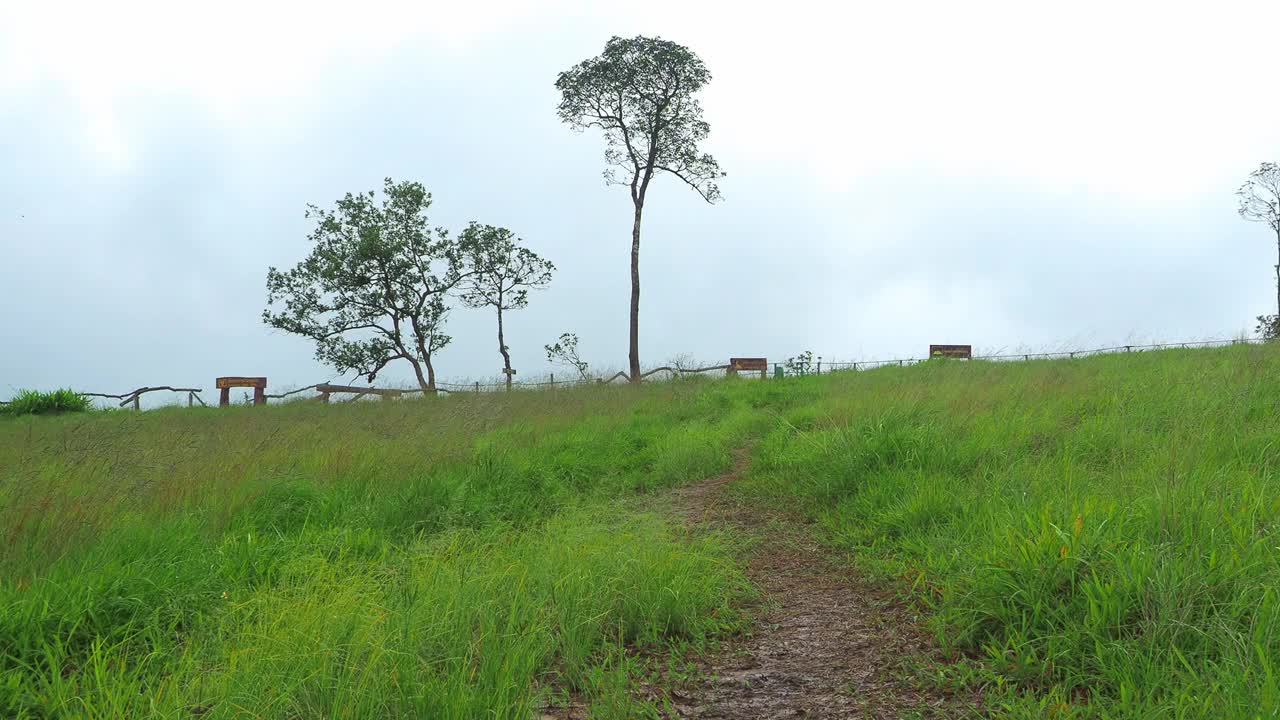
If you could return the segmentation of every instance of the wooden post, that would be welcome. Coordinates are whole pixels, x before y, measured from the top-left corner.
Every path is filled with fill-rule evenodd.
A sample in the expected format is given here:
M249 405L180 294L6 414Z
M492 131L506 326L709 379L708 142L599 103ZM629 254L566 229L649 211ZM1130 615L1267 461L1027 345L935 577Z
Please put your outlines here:
M554 373L550 373L550 384L553 389L555 385L555 382Z
M140 412L140 393L138 393L133 395L133 410Z
M478 395L480 392L480 384L477 380L475 383L475 393Z
M822 358L823 357L819 356L817 362L816 370L816 374L821 374L822 362Z
M326 404L330 402L330 393L326 392L322 392L319 397L319 401Z
M194 393L189 392L188 395L188 406L189 408L193 407L194 400L193 399Z
M219 407L228 407L230 404L230 387L224 387L220 389Z

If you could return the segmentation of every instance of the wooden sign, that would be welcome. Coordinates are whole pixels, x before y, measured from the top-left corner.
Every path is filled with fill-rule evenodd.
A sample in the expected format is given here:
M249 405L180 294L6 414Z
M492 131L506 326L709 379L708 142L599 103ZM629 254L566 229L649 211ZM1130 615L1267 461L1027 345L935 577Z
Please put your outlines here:
M216 387L219 389L224 389L236 387L241 387L266 388L266 377L220 377L216 379Z
M220 391L219 405L223 408L230 405L230 389L237 387L252 387L254 391L254 405L262 405L266 404L265 393L267 377L242 377L231 376L216 378L215 385Z
M740 371L744 371L759 372L762 379L766 377L768 366L767 358L730 358L728 371L730 375L735 375Z
M972 355L972 345L957 345L931 344L929 347L929 358L941 357L950 358L971 359Z

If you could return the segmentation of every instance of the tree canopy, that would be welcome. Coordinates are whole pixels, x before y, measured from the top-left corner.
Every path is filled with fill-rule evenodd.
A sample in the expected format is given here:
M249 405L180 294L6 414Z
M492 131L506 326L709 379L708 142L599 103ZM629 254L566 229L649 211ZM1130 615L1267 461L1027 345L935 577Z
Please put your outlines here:
M469 276L461 287L461 298L466 305L475 308L492 307L496 310L499 353L503 356L506 385L510 388L513 375L508 347L505 343L503 312L527 307L529 290L543 288L550 283L555 265L522 245L522 241L509 229L472 222L462 233L462 246L466 248L465 261Z
M1259 329L1266 338L1271 339L1275 338L1280 327L1280 164L1265 162L1250 174L1247 180L1237 191L1239 213L1245 220L1264 223L1276 234L1278 259L1275 266L1277 314L1273 316L1262 315L1258 317Z
M316 345L315 357L342 373L358 373L371 382L391 361L403 360L411 364L420 387L427 392L436 390L432 356L452 340L443 331L448 312L443 296L466 278L461 265L466 246L450 239L446 230L430 227L427 213L432 197L420 182L396 182L387 177L380 200L375 192L347 194L329 210L309 204L306 216L317 224L308 237L313 246L308 256L291 269L283 271L271 266L267 275L268 307L263 313L264 322L273 327L312 339Z

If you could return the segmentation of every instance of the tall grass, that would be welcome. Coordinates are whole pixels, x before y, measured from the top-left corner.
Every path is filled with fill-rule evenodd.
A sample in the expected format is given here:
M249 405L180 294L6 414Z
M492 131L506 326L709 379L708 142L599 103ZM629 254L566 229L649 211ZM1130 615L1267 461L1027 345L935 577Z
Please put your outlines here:
M1250 718L1280 716L1280 439L1280 346L1239 346L1020 363L945 362L773 381L692 381L411 401L7 418L0 432L0 717L528 717L568 693L584 699L594 717L653 717L660 709L628 692L643 669L625 648L700 647L741 622L734 608L748 589L730 536L691 536L628 499L720 472L734 448L755 442L754 465L736 490L748 501L784 503L814 517L828 540L922 603L943 646L957 657L945 680L982 685L991 714L1015 718Z
M585 696L598 716L638 717L656 712L627 692L639 668L620 649L676 643L695 648L740 622L732 604L747 588L724 537L691 537L651 514L624 511L617 499L716 473L759 422L747 403L728 389L697 382L418 401L196 410L12 420L0 429L0 717L530 717L535 708L570 692Z
M47 392L32 390L21 390L9 401L0 405L0 415L28 415L51 414L74 412L85 412L91 408L90 399L66 388Z
M1169 351L1030 363L945 362L793 381L823 388L825 398L784 412L762 445L746 494L800 504L823 525L830 540L859 554L868 567L907 583L930 609L941 642L978 660L993 711L1011 717L1228 718L1274 717L1280 713L1280 388L1280 347L1239 347L1210 350Z

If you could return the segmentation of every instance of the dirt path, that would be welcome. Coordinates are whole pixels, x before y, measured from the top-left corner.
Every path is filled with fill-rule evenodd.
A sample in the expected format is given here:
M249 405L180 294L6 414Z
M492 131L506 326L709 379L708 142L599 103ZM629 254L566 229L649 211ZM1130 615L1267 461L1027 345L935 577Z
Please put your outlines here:
M931 656L932 646L909 609L884 590L871 587L845 566L831 561L831 550L817 547L811 533L795 521L733 502L725 489L748 464L747 453L740 452L728 473L673 492L673 508L693 527L725 528L757 539L748 564L748 576L765 597L754 611L757 621L752 634L729 642L720 653L703 661L701 681L671 690L671 699L681 717L702 719L801 718L901 718L962 717L976 715L973 705L913 682L912 664Z

